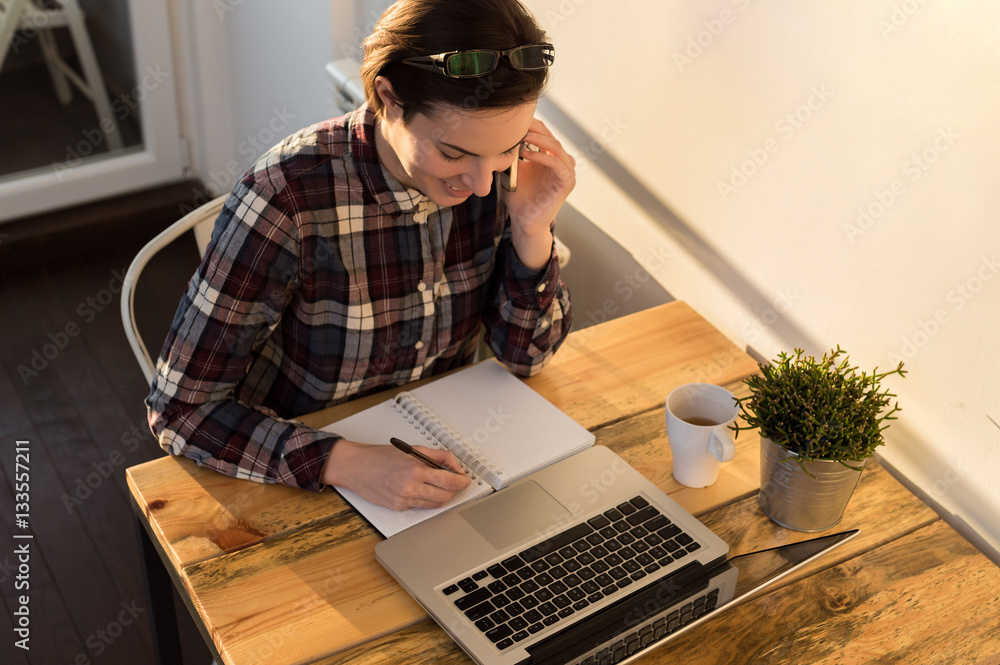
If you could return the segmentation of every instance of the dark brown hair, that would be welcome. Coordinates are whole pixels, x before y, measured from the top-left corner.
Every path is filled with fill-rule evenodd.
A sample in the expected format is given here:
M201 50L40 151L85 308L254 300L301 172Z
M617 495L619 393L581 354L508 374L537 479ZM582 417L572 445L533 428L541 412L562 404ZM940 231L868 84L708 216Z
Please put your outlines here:
M443 105L469 110L484 108L509 108L538 100L547 80L547 70L517 71L503 60L492 74L479 78L455 79L398 62L401 58L430 55L449 51L478 48L501 49L546 41L545 34L525 7L517 0L398 0L384 12L363 44L364 55L361 73L368 105L380 114L384 106L375 91L375 78L382 75L389 80L403 109L404 124L417 113L429 115Z

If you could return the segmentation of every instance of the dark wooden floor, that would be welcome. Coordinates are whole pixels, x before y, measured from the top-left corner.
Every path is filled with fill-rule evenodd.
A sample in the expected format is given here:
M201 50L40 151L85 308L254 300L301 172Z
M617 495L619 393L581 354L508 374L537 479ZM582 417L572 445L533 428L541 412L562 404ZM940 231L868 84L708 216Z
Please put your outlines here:
M3 92L3 102L0 106L0 152L4 157L0 162L0 176L36 169L51 170L93 155L105 155L109 151L104 136L98 130L100 121L90 100L74 86L72 100L64 106L57 100L48 72L43 64L19 67L6 65L0 73L0 88ZM125 148L141 144L141 131L138 114L133 107L134 103L128 95L115 95L112 90L109 94ZM77 63L71 60L70 65L80 71Z
M146 382L127 343L119 311L121 279L137 250L153 235L191 206L192 187L187 182L174 188L46 217L32 222L0 226L0 452L2 521L8 533L26 533L14 520L15 441L26 441L30 452L30 541L5 538L0 550L0 584L3 607L0 617L0 662L14 664L150 663L153 655L136 535L124 474L126 467L163 455L145 425ZM192 237L184 237L149 264L136 294L140 325L151 351L158 350L184 287L199 259ZM209 664L212 659L182 604L178 603L185 662ZM18 595L30 595L30 652L14 647ZM23 576L14 547L27 542L30 546L29 570ZM25 589L14 588L21 576L31 585ZM80 218L91 220L90 228L78 228ZM56 231L32 234L32 226Z

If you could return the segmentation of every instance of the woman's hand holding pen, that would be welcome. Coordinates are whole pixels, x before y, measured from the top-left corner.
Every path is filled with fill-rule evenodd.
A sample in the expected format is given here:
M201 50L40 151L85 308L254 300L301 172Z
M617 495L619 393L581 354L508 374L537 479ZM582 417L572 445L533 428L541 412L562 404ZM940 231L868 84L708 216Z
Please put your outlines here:
M403 454L393 446L364 444L341 439L334 444L323 472L323 482L352 490L367 501L396 510L439 507L451 499L454 494L469 485L471 479L465 475L453 454L445 450L415 446L420 452L456 472L434 469L411 456Z
M521 146L518 185L517 191L503 195L511 217L513 245L523 265L531 269L541 269L551 257L552 236L550 227L558 211L575 185L575 160L541 121L535 117L523 142L537 147L537 152Z

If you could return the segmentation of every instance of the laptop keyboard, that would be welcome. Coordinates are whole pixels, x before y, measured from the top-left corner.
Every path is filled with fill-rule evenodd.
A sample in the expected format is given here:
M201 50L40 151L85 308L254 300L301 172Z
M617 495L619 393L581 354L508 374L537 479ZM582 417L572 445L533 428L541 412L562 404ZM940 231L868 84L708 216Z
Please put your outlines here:
M697 542L640 495L632 499L567 529L508 558L476 572L441 590L501 651L642 579L648 575L700 548Z
M577 665L613 665L622 661L713 610L717 607L720 589L715 588L698 596L677 609L646 624L634 631L601 648L594 653L579 661Z

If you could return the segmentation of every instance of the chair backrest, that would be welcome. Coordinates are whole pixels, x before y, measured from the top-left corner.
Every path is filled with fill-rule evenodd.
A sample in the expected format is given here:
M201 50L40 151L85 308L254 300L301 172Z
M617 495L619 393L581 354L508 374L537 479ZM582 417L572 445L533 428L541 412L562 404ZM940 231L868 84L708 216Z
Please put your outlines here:
M211 226L223 207L226 194L206 203L183 217L155 237L141 249L133 260L123 280L121 303L121 310L124 328L130 345L148 382L151 383L155 374L155 365L139 333L134 314L135 287L142 271L154 255L189 230L195 229L200 253L204 251L204 239L211 231Z

